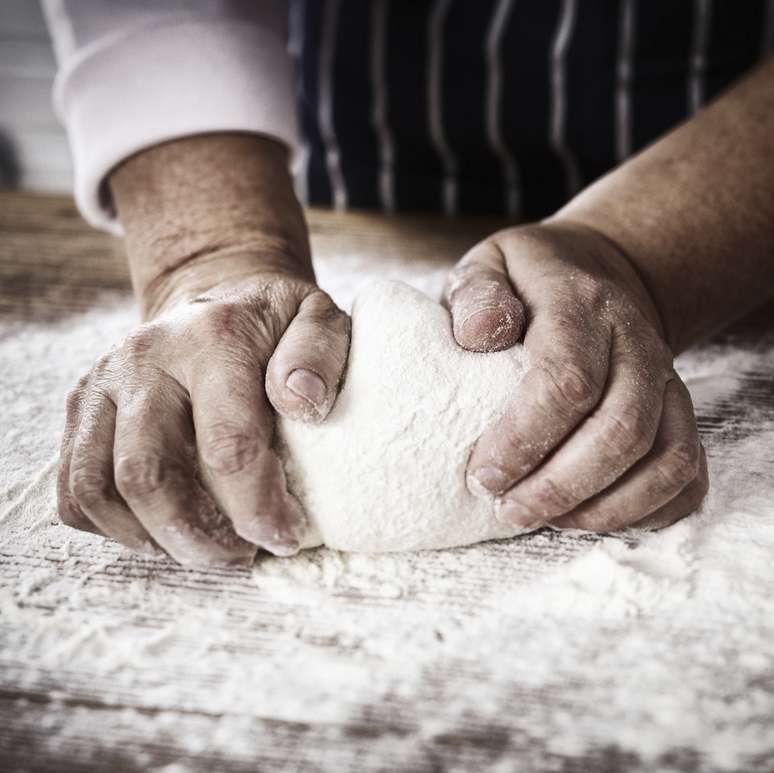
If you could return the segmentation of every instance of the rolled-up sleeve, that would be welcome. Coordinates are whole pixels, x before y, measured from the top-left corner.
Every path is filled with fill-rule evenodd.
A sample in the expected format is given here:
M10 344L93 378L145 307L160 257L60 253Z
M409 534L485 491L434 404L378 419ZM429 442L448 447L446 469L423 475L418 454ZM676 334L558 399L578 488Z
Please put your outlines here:
M167 0L162 3L145 0L43 0L59 64L54 90L54 106L67 131L75 170L75 199L85 219L97 227L120 234L106 181L108 173L123 160L149 146L185 136L218 131L242 131L271 136L287 144L293 154L297 147L297 126L293 90L293 64L287 48L287 8L280 0L213 1Z

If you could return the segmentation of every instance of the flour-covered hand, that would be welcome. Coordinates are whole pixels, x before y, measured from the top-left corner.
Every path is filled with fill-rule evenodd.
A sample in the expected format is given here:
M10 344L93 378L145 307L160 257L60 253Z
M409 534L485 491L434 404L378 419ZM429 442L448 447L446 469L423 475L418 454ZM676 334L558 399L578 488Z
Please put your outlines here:
M348 353L349 320L320 289L306 279L269 272L226 282L162 312L101 358L70 395L59 477L59 514L65 524L107 535L135 549L157 545L184 564L229 564L250 562L258 545L280 556L297 552L308 526L298 501L288 492L281 463L272 446L274 427L272 407L283 415L305 421L321 421L332 408Z
M543 525L605 532L632 525L656 529L669 524L697 509L708 488L706 464L688 391L673 369L673 355L664 340L659 314L644 285L624 254L600 233L584 225L557 219L546 223L503 230L477 245L462 259L449 278L446 294L457 342L466 349L485 352L508 348L522 337L529 360L529 371L515 389L502 421L481 435L470 457L468 468L470 490L496 497L496 516L504 522L531 527Z
M284 470L273 446L274 411L299 421L322 422L334 404L349 348L349 318L316 286L305 219L293 189L285 146L269 138L245 133L218 133L184 138L156 145L130 157L110 174L109 189L123 228L132 281L145 322L100 360L70 395L58 483L59 514L65 524L107 535L135 549L158 546L184 564L239 564L251 561L258 545L280 556L297 552L308 526L299 503L287 491Z

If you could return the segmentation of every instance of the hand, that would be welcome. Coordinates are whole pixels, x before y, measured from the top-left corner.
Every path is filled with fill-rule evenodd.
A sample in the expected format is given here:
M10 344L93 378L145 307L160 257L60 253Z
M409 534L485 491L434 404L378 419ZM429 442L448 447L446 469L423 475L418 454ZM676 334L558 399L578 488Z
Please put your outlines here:
M606 532L629 526L660 529L697 509L708 489L707 468L688 391L673 369L673 356L664 340L658 310L625 255L602 234L584 225L556 219L542 224L504 230L476 245L460 262L450 276L445 297L452 313L454 334L460 346L473 351L494 351L511 347L523 334L529 367L500 423L482 434L469 458L468 473L470 490L495 496L498 520L527 528L542 525Z
M349 320L313 282L285 273L258 274L221 283L188 301L164 310L153 321L140 325L126 340L100 359L69 396L58 486L59 514L64 524L109 536L134 549L159 545L182 564L227 564L251 562L257 544L280 556L296 552L305 534L306 520L298 501L287 492L283 467L273 448L273 408L284 416L304 421L322 421L332 407L348 352Z

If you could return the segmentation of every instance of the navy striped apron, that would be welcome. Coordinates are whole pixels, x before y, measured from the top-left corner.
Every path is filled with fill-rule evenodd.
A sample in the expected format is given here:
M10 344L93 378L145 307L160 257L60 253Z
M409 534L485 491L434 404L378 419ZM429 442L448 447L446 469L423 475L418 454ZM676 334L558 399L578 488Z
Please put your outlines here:
M290 48L297 61L297 92L303 143L297 187L302 200L313 205L384 210L506 215L529 220L547 216L583 187L686 118L760 60L770 47L774 12L767 0L294 0L290 14Z

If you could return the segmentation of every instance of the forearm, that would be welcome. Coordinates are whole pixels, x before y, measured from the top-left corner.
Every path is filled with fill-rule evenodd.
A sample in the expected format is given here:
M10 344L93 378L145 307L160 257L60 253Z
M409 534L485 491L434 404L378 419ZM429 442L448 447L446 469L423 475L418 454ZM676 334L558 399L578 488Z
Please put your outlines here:
M287 272L313 280L307 232L303 213L294 193L288 167L287 152L282 144L253 134L223 133L191 137L155 146L128 159L110 175L109 184L126 236L126 245L133 284L145 318L153 317L160 309L203 292L219 282L267 271Z
M774 290L774 60L770 60L750 76L694 118L581 193L553 217L582 223L602 233L625 252L653 297L660 312L669 343L676 353L764 301Z

